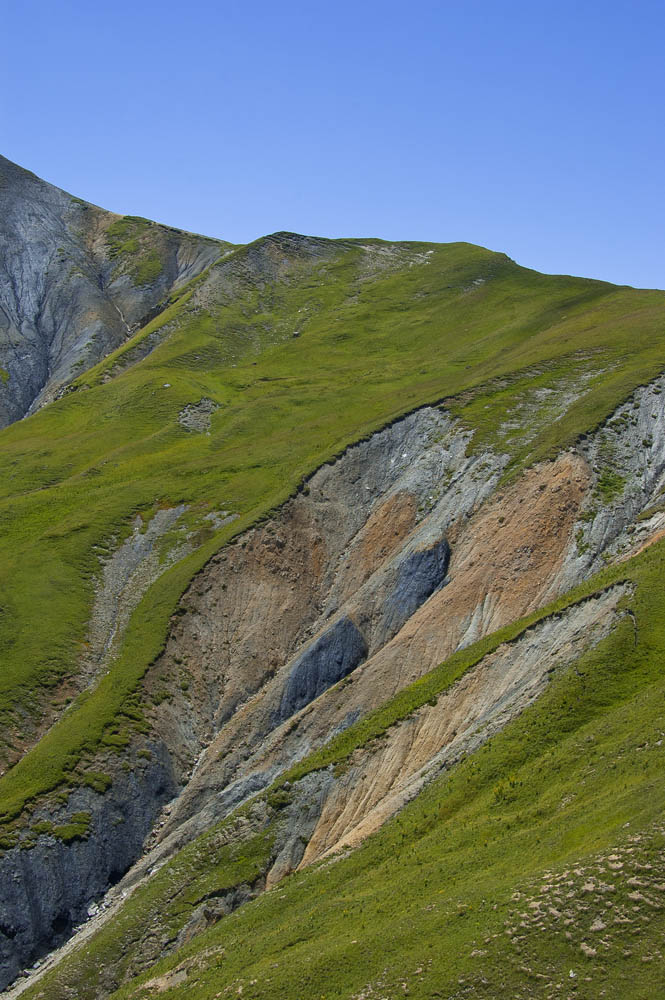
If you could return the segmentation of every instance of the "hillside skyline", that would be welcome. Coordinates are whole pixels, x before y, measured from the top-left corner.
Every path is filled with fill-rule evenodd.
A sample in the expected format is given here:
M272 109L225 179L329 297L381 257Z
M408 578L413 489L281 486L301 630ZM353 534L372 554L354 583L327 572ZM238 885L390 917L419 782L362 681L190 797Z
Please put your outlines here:
M405 13L396 3L339 4L329 11L290 1L276 10L261 2L248 12L202 3L196 18L184 19L175 5L142 4L140 10L122 0L110 14L75 2L57 10L39 0L9 7L5 31L13 39L0 73L8 99L0 107L4 155L54 184L112 212L143 215L176 227L241 244L283 230L330 237L376 237L392 241L468 242L503 251L524 266L548 273L569 273L642 287L663 287L665 212L661 191L665 145L657 123L663 104L665 81L659 46L665 27L664 9L650 2L573 5L567 1L549 10L518 2L500 10L484 0L458 8L421 2Z

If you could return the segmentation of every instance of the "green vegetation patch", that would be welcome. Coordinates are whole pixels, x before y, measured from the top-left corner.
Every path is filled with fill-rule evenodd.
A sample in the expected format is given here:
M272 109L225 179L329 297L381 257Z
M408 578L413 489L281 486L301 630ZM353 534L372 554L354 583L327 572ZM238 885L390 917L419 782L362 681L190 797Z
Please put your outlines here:
M596 483L595 490L598 496L606 503L611 503L621 495L626 484L626 479L612 469L605 468L601 471Z
M85 771L81 776L80 781L82 785L89 787L101 794L105 793L110 787L112 783L111 777L105 773L92 771Z
M130 272L134 280L137 285L148 285L153 283L159 276L162 270L162 263L160 255L156 250L150 250L143 253Z
M134 253L138 246L138 237L146 233L150 228L152 224L149 220L140 217L130 216L125 216L111 223L106 232L106 241L110 257L115 258L127 253Z
M163 267L162 255L156 247L152 245L153 240L161 239L163 235L158 227L148 220L133 216L125 216L111 223L106 232L106 243L108 255L129 275L137 286L152 284L161 274Z
M65 843L70 843L76 840L86 839L90 832L91 814L85 810L72 814L67 823L52 827L51 831L52 835Z

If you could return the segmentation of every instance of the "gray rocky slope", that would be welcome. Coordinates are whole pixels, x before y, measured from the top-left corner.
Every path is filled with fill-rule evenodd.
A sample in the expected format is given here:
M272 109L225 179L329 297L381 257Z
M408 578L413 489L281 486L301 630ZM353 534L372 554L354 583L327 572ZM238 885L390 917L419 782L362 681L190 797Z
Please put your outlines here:
M118 216L77 199L0 156L0 427L19 419L56 395L76 374L97 362L120 344L165 304L169 295L201 272L224 252L226 244L138 219Z

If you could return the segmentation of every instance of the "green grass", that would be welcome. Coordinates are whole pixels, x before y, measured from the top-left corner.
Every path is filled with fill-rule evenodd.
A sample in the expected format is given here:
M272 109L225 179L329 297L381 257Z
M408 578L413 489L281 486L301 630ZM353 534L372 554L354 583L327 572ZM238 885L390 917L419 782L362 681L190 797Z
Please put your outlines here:
M151 284L161 275L163 266L162 255L151 243L151 237L159 239L164 236L160 229L148 220L132 216L125 216L111 223L106 232L106 244L109 257L132 278L133 282L139 286Z
M408 995L416 997L549 997L551 980L569 988L569 968L577 970L576 996L645 998L661 995L661 964L641 962L643 954L658 951L665 928L665 909L645 907L637 941L630 927L610 927L613 945L596 960L584 958L579 946L588 936L590 896L584 891L585 873L572 874L579 921L566 925L550 920L547 936L532 922L509 941L505 927L519 924L519 913L551 878L545 874L593 864L596 855L640 835L641 863L661 867L665 838L654 826L665 806L662 772L665 719L665 596L659 584L665 565L665 544L656 545L620 568L636 587L627 602L636 620L625 617L605 640L553 680L541 698L475 753L440 778L358 850L330 865L329 861L286 879L274 890L237 911L112 995L118 999L144 997L141 982L184 965L189 971L186 982L175 983L166 995L196 1000L239 992L253 1000L287 1000L294 996L350 999L371 985L370 997ZM179 854L133 895L118 915L25 996L65 997L74 983L81 998L92 996L102 983L107 992L140 956L144 929L156 917L172 939L203 892L248 881L247 862L255 875L269 854L270 830L235 844L236 861L219 849L233 817ZM629 885L620 883L611 899L614 906L633 906ZM219 858L223 870L215 873L213 858ZM517 904L516 891L527 897Z
M141 255L131 272L133 279L137 285L148 285L153 283L159 276L162 270L162 262L159 253L155 250L150 250Z
M58 826L54 826L51 832L56 838L61 840L65 843L70 843L76 840L84 839L88 836L91 822L91 813L84 811L80 811L72 814L67 823Z
M125 254L135 252L138 248L138 237L146 233L151 227L150 221L139 217L125 216L111 223L106 232L106 243L108 248L109 256L113 258L120 257Z
M596 486L596 490L601 499L606 503L610 503L620 496L624 489L627 481L612 469L605 469L600 473Z
M555 385L573 369L604 369L586 395L554 423L534 413L535 434L525 447L514 450L514 463L526 463L553 452L596 424L635 388L665 368L665 293L617 287L584 279L545 276L520 268L504 256L465 244L410 246L409 251L433 250L428 263L367 276L358 244L339 243L336 256L321 263L296 260L282 281L245 278L220 305L202 308L191 289L170 308L169 335L146 359L105 382L102 377L133 345L78 380L79 390L0 434L0 652L0 718L8 732L38 717L62 679L76 672L90 610L99 552L124 533L135 514L187 502L201 513L224 508L239 517L166 572L148 592L132 617L123 648L109 675L70 707L61 721L0 782L0 817L11 820L33 799L67 781L78 760L114 733L146 670L164 645L170 618L187 583L223 543L290 496L302 479L348 444L422 404L457 395L456 411L482 434L477 403L484 393L483 413L490 422L499 378L540 369ZM209 435L190 435L176 423L181 408L205 396L218 404ZM213 267L196 289L216 288L225 265ZM255 248L239 249L228 261L241 266ZM467 403L461 393L476 393Z

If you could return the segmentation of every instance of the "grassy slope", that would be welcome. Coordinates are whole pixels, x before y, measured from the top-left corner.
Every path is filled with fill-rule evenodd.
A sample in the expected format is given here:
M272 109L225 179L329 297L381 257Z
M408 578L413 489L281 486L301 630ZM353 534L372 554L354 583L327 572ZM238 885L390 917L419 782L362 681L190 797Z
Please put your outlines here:
M588 393L557 425L545 427L527 449L516 445L516 461L532 460L567 442L605 416L637 384L650 378L665 365L665 294L564 277L548 277L518 267L506 257L466 244L409 247L409 252L432 250L428 263L367 276L361 247L344 243L333 262L299 266L291 280L253 288L215 313L191 309L187 294L173 308L173 333L147 359L104 384L100 371L84 378L88 385L0 435L0 656L0 709L7 721L20 711L39 711L39 696L76 668L99 563L93 549L122 534L130 515L187 500L198 514L221 508L237 512L238 521L204 541L198 551L166 573L145 597L133 618L121 656L93 692L82 697L43 741L0 781L0 816L15 816L27 800L65 780L68 767L107 733L161 646L174 605L190 577L228 537L286 498L307 474L347 444L414 407L529 368L554 384L580 370L602 370ZM205 396L219 403L210 436L188 434L176 424L180 408ZM492 409L474 413L472 401L467 408L470 421L481 425ZM506 387L482 406L505 404Z
M529 902L515 903L515 890L537 897L544 872L588 864L593 854L619 844L660 818L665 802L662 781L665 680L661 667L665 646L665 597L659 584L665 564L665 544L660 543L628 563L607 570L569 598L576 598L618 579L632 579L636 590L625 602L636 618L625 617L609 638L554 681L537 703L469 759L432 785L383 830L350 856L291 877L258 902L250 903L153 969L143 980L192 961L189 979L166 995L209 998L229 989L250 998L351 997L371 983L371 997L404 995L403 982L412 996L534 997L551 995L551 982L565 986L570 968L577 970L576 997L600 997L608 987L623 998L656 996L663 979L661 965L641 962L658 948L665 926L661 910L643 904L638 942L630 925L610 926L600 957L588 960L580 950L580 942L598 943L588 929L596 914L591 896L582 889L589 875L580 869L572 878L576 919L568 926L553 918L547 934L534 925L520 932L516 944L505 937L506 924L517 925ZM230 848L219 847L229 820L182 851L137 893L104 929L28 995L64 996L74 982L81 997L94 996L107 968L124 968L144 927L153 919L173 937L198 899L256 876L270 849L270 833L260 834ZM354 726L353 746L369 741L392 720L403 716L405 696L412 710L508 635L504 629L467 652L465 665L456 657L395 699L371 727ZM642 843L642 862L662 866L663 836L657 831ZM300 771L343 761L350 748L344 738L324 756L316 755ZM625 882L611 895L611 915L634 905ZM118 992L118 998L144 996L139 982Z

